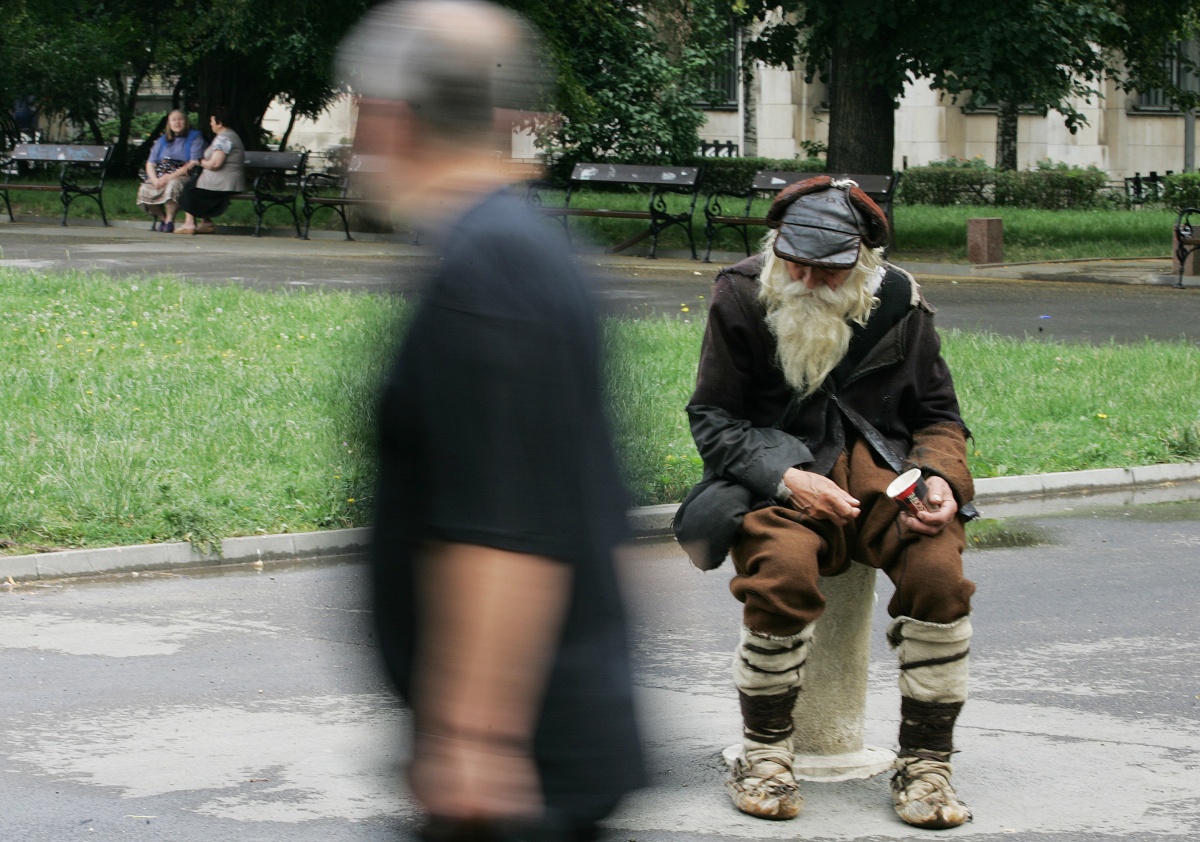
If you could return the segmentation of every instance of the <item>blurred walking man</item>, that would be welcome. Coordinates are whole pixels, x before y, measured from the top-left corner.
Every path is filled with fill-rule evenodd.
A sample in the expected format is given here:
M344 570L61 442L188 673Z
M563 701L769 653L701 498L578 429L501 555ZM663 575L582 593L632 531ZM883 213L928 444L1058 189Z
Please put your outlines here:
M536 39L517 15L476 0L413 0L386 3L373 9L343 45L342 62L360 99L356 150L381 157L387 170L373 187L422 228L439 255L381 396L378 498L372 567L376 626L387 668L415 718L410 786L428 815L425 839L582 842L595 838L597 822L644 779L633 715L625 624L612 555L625 536L626 499L617 472L602 393L598 336L590 299L564 242L503 189L509 177L494 150L509 142L511 109L530 108L538 80Z
M698 567L712 569L731 551L736 570L730 589L744 605L741 641L734 659L734 677L741 703L744 751L726 786L736 807L749 814L770 819L792 819L804 805L793 775L792 710L803 687L804 667L825 602L818 579L845 571L852 559L885 571L895 586L888 640L899 652L901 702L900 750L891 787L895 810L904 821L924 828L953 828L972 817L950 784L953 728L966 696L972 584L962 576L963 516L969 514L974 487L966 463L966 431L929 308L911 276L881 259L889 228L884 214L855 184L821 176L783 190L767 214L772 229L761 253L721 272L716 281L695 391L688 407L691 429L705 466L705 476L685 501L676 519L676 535ZM884 492L900 471L919 467L927 488L925 512L904 514Z

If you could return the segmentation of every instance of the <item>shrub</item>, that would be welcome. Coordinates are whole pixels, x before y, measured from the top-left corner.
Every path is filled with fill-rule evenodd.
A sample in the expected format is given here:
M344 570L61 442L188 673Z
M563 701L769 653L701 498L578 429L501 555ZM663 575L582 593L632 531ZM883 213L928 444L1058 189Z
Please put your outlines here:
M1106 172L1091 166L1084 168L1074 167L1062 162L1040 161L1034 169L1022 171L996 171L980 158L970 160L950 159L907 169L900 184L898 200L905 204L956 205L990 205L1047 209L1088 208L1105 204Z
M1101 205L1100 194L1107 181L1107 174L1093 166L1085 169L1047 162L1041 162L1037 169L1022 171L1001 171L995 173L994 200L995 205L1047 209L1074 209L1094 207Z
M1165 204L1169 207L1181 208L1186 207L1200 207L1200 173L1178 173L1165 176L1163 180L1163 190L1162 197Z
M959 204L985 205L991 203L990 189L994 179L994 171L982 158L968 159L951 158L943 161L935 161L926 166L909 168L904 172L898 188L897 201L908 204L926 204L943 206Z

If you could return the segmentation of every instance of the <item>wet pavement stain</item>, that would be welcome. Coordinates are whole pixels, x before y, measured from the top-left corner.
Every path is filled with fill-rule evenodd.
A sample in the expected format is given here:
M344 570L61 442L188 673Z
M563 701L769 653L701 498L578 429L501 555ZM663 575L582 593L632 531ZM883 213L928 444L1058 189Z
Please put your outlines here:
M966 549L981 550L1004 548L1033 547L1055 543L1050 533L1043 528L1013 520L979 519L968 524L966 530Z

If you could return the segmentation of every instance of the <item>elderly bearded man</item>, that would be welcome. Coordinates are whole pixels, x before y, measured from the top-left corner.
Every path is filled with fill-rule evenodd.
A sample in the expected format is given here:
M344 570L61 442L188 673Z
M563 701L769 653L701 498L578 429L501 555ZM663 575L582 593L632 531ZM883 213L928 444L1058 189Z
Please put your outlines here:
M733 664L744 726L744 750L726 786L738 810L767 819L792 819L804 805L792 771L792 709L803 686L804 667L824 605L818 579L846 571L852 559L884 571L894 583L888 641L898 650L902 699L898 757L891 787L896 812L907 823L926 828L952 828L972 818L950 784L953 726L966 697L970 599L976 587L962 575L963 519L972 514L973 483L966 464L967 435L930 309L913 278L881 257L889 229L883 212L851 181L836 181L822 175L781 191L768 214L769 233L762 252L718 274L694 394L686 409L706 474L681 507L675 523L677 537L699 568L712 569L731 551L736 570L730 589L744 605L742 637ZM884 493L899 470L921 468L928 510L911 517Z

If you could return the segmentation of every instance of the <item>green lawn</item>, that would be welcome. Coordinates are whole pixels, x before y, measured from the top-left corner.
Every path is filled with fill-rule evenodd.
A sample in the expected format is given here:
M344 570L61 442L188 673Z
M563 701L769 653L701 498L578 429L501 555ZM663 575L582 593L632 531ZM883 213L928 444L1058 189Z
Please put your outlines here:
M337 292L276 292L190 286L169 278L116 281L102 275L42 275L0 268L0 401L6 410L0 436L0 552L188 539L202 544L229 536L363 525L369 518L373 471L371 455L373 389L410 309L400 298ZM1048 344L951 331L944 338L966 419L974 433L970 458L977 477L1200 460L1200 351L1185 343L1144 343L1132 346ZM701 472L682 409L692 391L703 318L686 316L608 321L606 335L614 417L627 477L638 504L677 502Z
M998 217L1004 220L1004 260L1010 262L1089 258L1164 257L1170 254L1175 211L1164 209L1123 210L1073 210L1051 211L1019 208L904 206L894 208L897 239L894 255L897 260L966 262L967 256L966 220L975 217Z
M978 217L998 217L1004 220L1004 260L1011 262L1090 258L1165 257L1171 253L1171 230L1177 213L1170 209L1053 211L996 207L897 205L894 210L897 243L891 257L900 261L967 262L967 219ZM577 242L595 246L618 243L647 227L639 220L572 218L569 224ZM646 194L580 190L572 198L572 207L646 209ZM688 246L683 228L674 225L660 235L659 249L681 250ZM714 251L741 251L744 247L739 234L732 229L720 230L714 243ZM703 195L697 202L693 218L693 234L701 257L705 249ZM666 206L672 214L687 211L687 198L669 193ZM726 200L722 211L741 215L745 209L744 200ZM755 200L750 214L764 216L771 202L765 199ZM751 247L767 232L765 226L750 228ZM548 191L545 204L562 203L563 192ZM644 243L631 247L629 254L645 253L649 247Z

